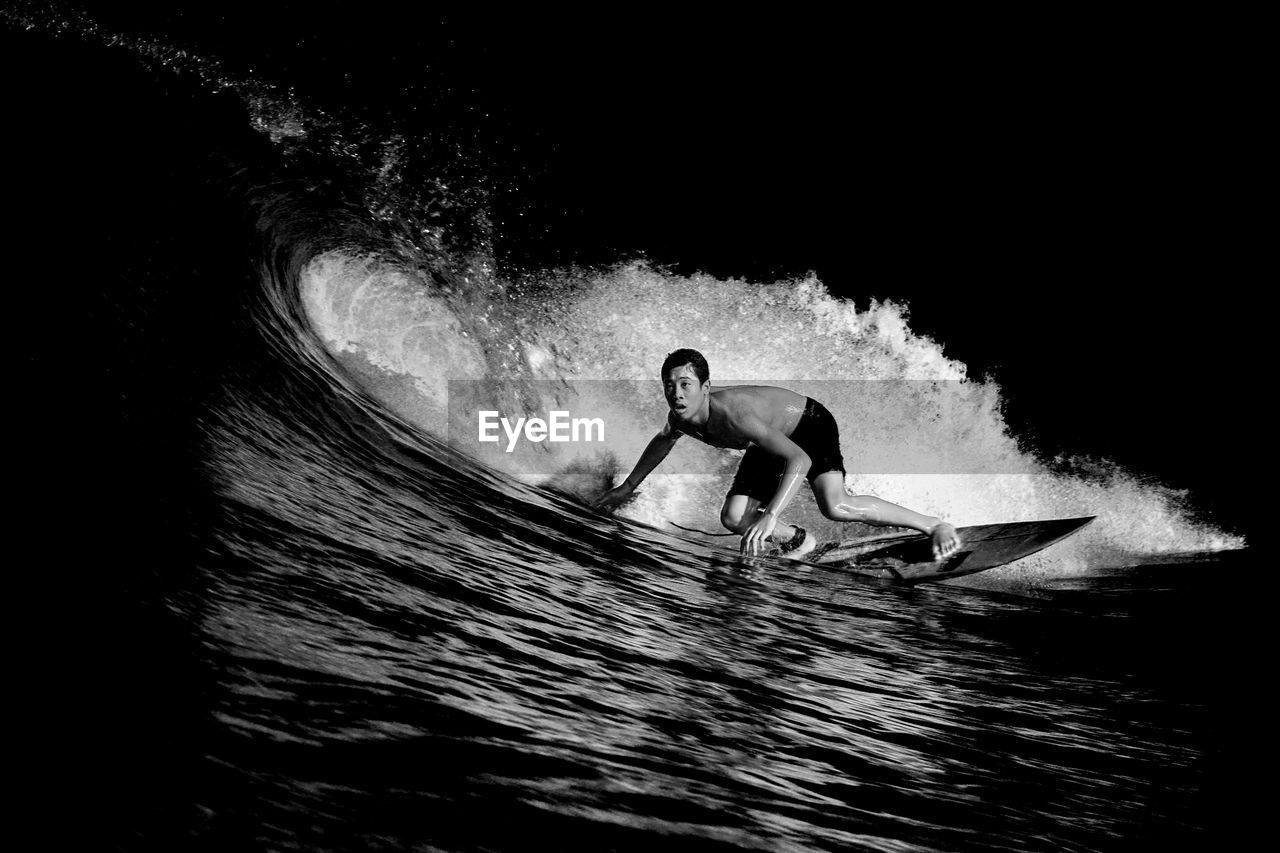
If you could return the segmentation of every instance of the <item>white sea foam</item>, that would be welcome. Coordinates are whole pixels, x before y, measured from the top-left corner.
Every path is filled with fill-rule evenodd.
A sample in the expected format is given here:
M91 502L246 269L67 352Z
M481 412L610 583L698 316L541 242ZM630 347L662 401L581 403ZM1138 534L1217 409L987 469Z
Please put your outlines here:
M759 382L813 389L840 424L850 492L873 494L960 525L1087 515L1099 517L1083 534L1008 572L1068 574L1131 554L1227 549L1244 543L1193 517L1181 493L1135 477L1107 460L1092 460L1086 470L1024 453L1002 418L1000 388L967 377L965 365L947 357L940 343L912 332L905 307L875 300L863 309L833 296L813 277L767 284L671 275L637 262L594 274L548 275L515 288L487 279L441 286L382 259L330 253L314 260L303 278L303 300L312 323L330 350L393 410L441 438L447 428L449 379L493 380L532 410L563 406L566 393L609 424L608 453L584 444L541 445L525 450L539 458L494 452L482 461L521 479L556 480L555 472L602 472L609 464L627 472L667 414L656 373L666 353L678 347L695 347L709 359L714 383ZM622 513L658 527L673 522L719 532L719 505L736 466L736 456L683 440ZM801 522L832 538L850 532L821 517L806 493L792 513ZM649 394L640 385L586 380L645 380L653 385Z

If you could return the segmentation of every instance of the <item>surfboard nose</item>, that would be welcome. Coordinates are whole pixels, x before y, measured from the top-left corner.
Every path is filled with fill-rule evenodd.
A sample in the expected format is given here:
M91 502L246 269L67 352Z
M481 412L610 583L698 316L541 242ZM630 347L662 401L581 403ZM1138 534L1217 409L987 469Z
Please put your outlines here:
M1075 518L1056 520L1044 523L1047 532L1051 525L1063 531L1058 535L1066 535L1086 526L1096 519L1096 516L1085 516Z

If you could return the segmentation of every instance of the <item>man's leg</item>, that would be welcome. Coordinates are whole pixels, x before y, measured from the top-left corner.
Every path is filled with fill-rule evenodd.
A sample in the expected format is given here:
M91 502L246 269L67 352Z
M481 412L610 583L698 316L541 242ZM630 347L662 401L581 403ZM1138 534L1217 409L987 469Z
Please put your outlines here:
M937 518L924 515L869 495L851 496L844 491L844 472L832 470L819 475L813 482L813 489L819 508L828 519L844 522L859 522L872 525L908 527L928 534L932 537L935 558L943 559L960 548L961 541L953 526Z
M742 494L731 494L726 499L721 512L721 520L723 527L741 535L759 516L760 507L764 504L759 499ZM778 520L772 534L773 540L784 542L795 536L795 527Z

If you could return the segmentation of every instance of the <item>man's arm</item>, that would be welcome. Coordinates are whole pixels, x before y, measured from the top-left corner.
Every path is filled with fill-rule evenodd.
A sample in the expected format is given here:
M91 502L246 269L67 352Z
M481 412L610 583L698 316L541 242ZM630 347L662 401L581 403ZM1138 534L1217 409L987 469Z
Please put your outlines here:
M754 443L767 452L786 459L786 467L773 498L761 510L761 515L744 531L741 546L742 553L758 553L776 525L779 516L797 492L812 463L810 457L797 445L786 436L754 416L738 422L738 429Z
M611 510L627 499L660 462L667 456L681 435L667 423L649 442L632 471L623 482L603 494L592 503L593 508L604 510Z

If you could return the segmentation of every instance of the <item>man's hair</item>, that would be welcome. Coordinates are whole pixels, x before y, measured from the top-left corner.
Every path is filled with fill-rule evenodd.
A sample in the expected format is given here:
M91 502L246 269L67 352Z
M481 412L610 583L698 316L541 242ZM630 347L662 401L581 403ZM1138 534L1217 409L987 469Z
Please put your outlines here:
M665 380L668 373L671 369L687 365L691 366L700 383L704 384L709 381L709 366L704 356L696 350L685 348L680 348L668 354L661 367L661 378Z

